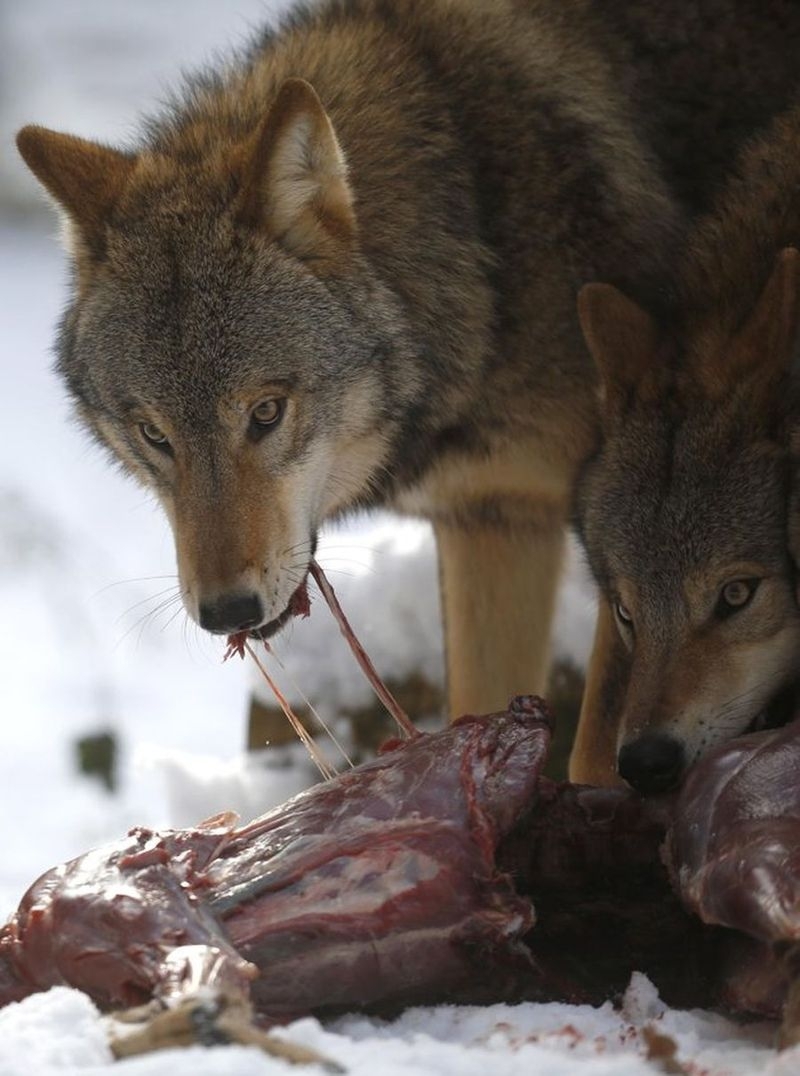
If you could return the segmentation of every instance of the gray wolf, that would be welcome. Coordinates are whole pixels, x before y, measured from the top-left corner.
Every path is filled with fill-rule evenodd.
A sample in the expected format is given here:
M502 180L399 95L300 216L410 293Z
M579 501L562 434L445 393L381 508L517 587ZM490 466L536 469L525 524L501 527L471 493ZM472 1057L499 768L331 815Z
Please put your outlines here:
M75 287L60 330L58 367L85 425L133 475L153 489L173 525L183 603L200 626L221 634L247 629L267 637L287 620L323 523L355 509L384 505L432 520L440 556L451 712L500 710L511 694L542 690L548 666L548 639L575 470L593 443L597 419L593 371L575 316L575 295L585 281L609 280L650 308L660 309L684 214L702 206L741 137L782 103L793 75L800 14L777 29L743 0L708 0L709 22L679 4L540 0L334 0L295 13L236 62L190 80L170 110L147 123L138 147L124 152L34 126L19 132L19 151L64 213Z
M758 725L784 721L793 706L800 638L796 567L800 559L795 463L800 417L791 371L796 350L800 253L800 107L783 115L746 149L712 212L696 226L679 276L680 324L670 332L616 289L590 284L580 296L581 320L603 384L603 433L577 484L576 516L591 568L601 590L600 620L570 772L575 780L612 784L619 774L641 792L658 792L677 784L686 768L712 746Z

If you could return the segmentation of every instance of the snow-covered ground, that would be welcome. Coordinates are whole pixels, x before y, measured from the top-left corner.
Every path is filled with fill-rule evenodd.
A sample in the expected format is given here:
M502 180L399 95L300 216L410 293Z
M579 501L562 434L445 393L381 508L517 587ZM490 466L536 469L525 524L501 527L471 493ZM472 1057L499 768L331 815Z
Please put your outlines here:
M110 4L105 0L30 0L0 5L3 65L0 75L0 279L0 840L0 916L14 907L27 885L45 868L119 834L134 823L183 824L232 805L249 816L314 778L294 748L266 762L242 757L250 677L239 661L221 665L222 647L198 634L171 599L175 576L171 537L151 499L121 477L68 421L67 407L50 368L53 328L65 295L65 274L50 217L26 221L17 210L38 197L15 159L10 137L18 123L33 120L112 140L125 139L139 110L154 105L177 66L198 63L214 48L238 43L275 2L195 0ZM337 1059L353 1074L632 1074L655 1072L640 1030L652 1021L678 1042L678 1057L699 1074L800 1073L800 1053L776 1055L767 1026L739 1028L710 1015L664 1012L648 983L639 980L622 1010L533 1005L414 1010L391 1024L352 1015L325 1026L302 1020L284 1033ZM381 671L397 675L418 667L431 681L442 675L432 537L422 524L376 516L325 537L320 557ZM110 1064L103 1025L88 1000L73 991L57 990L0 1011L0 1076L103 1073ZM295 624L281 642L282 682L291 696L299 683L326 716L366 700L366 689L325 609L319 604L309 621ZM241 1048L226 1047L126 1061L114 1066L121 1076L243 1074L285 1071L283 1064ZM565 587L556 633L558 651L584 659L591 635L592 599L576 560ZM112 796L96 780L78 776L73 756L75 737L108 729L121 741L119 788Z
M349 1076L651 1076L666 1072L683 1072L691 1076L796 1076L800 1069L800 1047L779 1055L768 1046L771 1029L764 1025L737 1026L712 1014L666 1011L652 985L642 976L635 976L619 1011L608 1003L599 1008L554 1004L480 1007L452 1006L410 1010L391 1023L352 1014L324 1025L313 1019L303 1019L278 1032L284 1038L314 1050L341 1066ZM77 1073L99 1076L268 1076L303 1071L244 1047L192 1048L112 1062L102 1024L86 996L60 987L0 1012L0 1072L5 1076L61 1076ZM648 1043L654 1033L664 1037L667 1057L673 1049L676 1068L654 1058L659 1048ZM321 1073L316 1065L307 1072Z

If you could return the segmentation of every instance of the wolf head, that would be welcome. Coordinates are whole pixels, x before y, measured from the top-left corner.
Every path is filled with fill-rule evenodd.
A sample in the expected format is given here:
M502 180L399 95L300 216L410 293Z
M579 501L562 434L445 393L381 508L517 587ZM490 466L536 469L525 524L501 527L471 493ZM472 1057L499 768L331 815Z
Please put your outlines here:
M644 312L608 285L588 285L580 296L580 318L600 373L604 433L601 448L583 471L576 498L576 519L592 570L616 627L614 674L608 692L614 714L586 714L587 722L609 720L617 735L611 738L619 774L641 792L661 791L677 783L685 768L713 745L747 730L797 675L800 625L787 533L790 469L786 431L787 371L794 341L797 310L798 253L791 249L783 253L753 310L731 335L696 326L682 345L669 344Z
M391 359L404 345L406 329L397 303L370 272L359 251L357 218L344 156L328 116L309 83L293 78L284 83L264 121L235 138L224 132L216 149L206 130L194 140L190 124L172 153L155 146L134 156L36 127L23 128L17 140L22 156L62 209L75 268L75 297L62 322L58 363L82 420L126 468L155 491L173 526L184 603L201 626L221 634L249 628L270 634L289 613L294 592L303 582L321 522L344 508L367 502L380 479L393 429L392 408L413 391L413 375L406 366L402 382Z

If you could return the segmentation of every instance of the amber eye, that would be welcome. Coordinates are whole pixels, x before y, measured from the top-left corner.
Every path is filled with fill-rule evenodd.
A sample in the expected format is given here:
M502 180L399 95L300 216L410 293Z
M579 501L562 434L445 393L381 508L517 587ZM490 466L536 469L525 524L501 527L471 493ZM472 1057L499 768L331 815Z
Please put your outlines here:
M633 622L633 617L625 605L620 601L616 601L614 607L616 615L621 622L628 626L632 626Z
M728 582L721 589L717 605L717 615L726 616L743 608L749 604L758 587L760 580L756 579L736 579Z
M285 400L281 398L269 398L262 401L254 407L251 413L251 432L257 439L280 422L285 410Z
M146 441L155 446L163 449L169 447L168 438L158 427L150 423L144 422L139 424L139 430Z

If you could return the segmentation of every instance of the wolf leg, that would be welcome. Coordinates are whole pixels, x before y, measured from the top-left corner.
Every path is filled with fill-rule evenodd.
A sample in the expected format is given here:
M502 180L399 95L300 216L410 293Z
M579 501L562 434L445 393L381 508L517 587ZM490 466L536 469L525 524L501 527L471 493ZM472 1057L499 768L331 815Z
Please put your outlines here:
M609 603L601 596L598 602L598 612L593 647L590 658L578 727L569 763L569 779L575 783L610 786L623 784L616 771L617 737L617 725L612 716L621 712L615 702L623 689L624 648Z
M511 696L522 693L544 693L550 656L550 631L565 544L564 528L560 526L541 531L527 528L470 522L468 526L438 521L433 525L437 541L445 639L449 715L454 718L464 713L484 713L505 709Z

